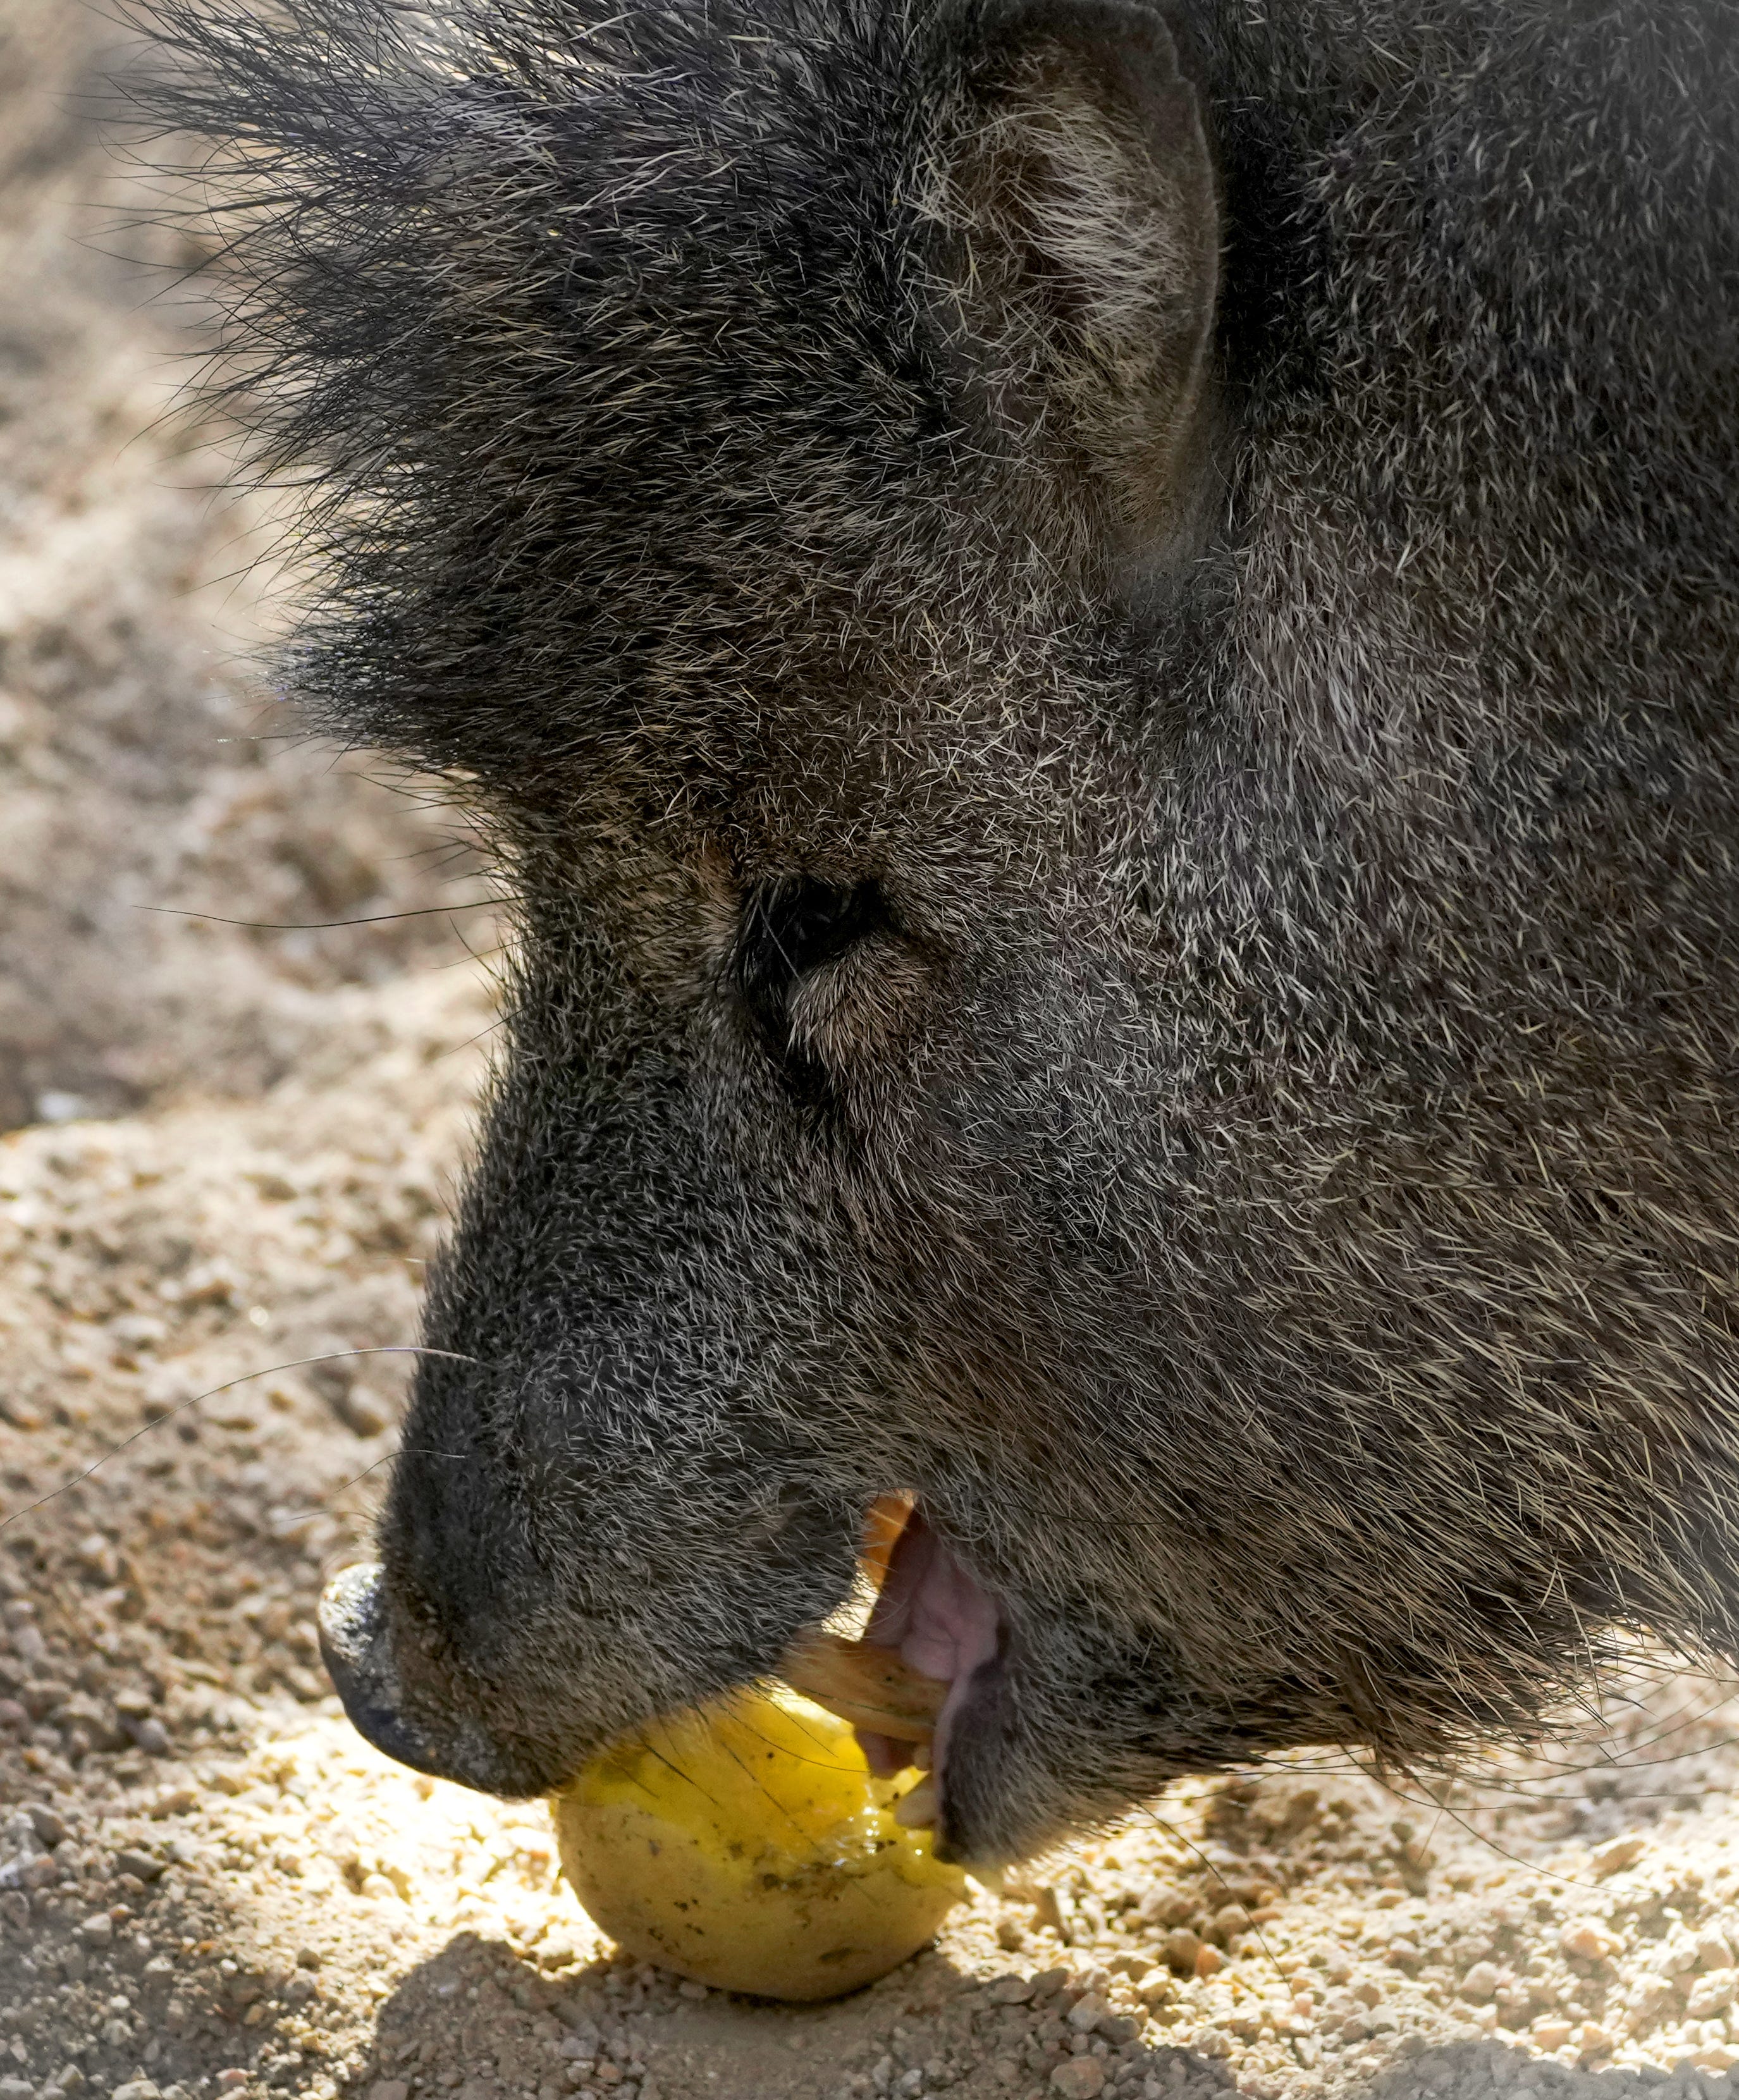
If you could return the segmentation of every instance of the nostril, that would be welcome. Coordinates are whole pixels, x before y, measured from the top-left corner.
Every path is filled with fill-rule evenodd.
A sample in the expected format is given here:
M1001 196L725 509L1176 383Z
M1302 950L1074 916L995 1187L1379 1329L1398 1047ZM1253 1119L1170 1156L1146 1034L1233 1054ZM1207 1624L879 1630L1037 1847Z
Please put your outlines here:
M457 1776L434 1752L424 1732L408 1720L402 1711L402 1692L387 1634L386 1599L382 1568L371 1563L347 1568L329 1581L318 1606L317 1620L323 1660L351 1722L367 1740L386 1754L413 1768L442 1776Z
M343 1570L329 1582L320 1599L316 1617L323 1661L351 1721L368 1740L389 1755L417 1769L435 1771L418 1732L408 1726L400 1712L400 1692L386 1635L386 1599L382 1568L371 1563Z
M382 1753L417 1771L488 1793L514 1797L538 1793L572 1775L567 1771L545 1772L527 1757L524 1745L502 1740L463 1705L444 1696L431 1699L425 1685L413 1702L417 1717L407 1714L404 1688L394 1651L388 1598L382 1567L366 1564L343 1570L329 1583L319 1603L317 1619L323 1660L350 1720L361 1735Z
M366 1564L346 1568L331 1579L322 1595L316 1613L322 1655L336 1683L338 1669L355 1671L372 1648L381 1632L383 1617L381 1567L377 1564Z

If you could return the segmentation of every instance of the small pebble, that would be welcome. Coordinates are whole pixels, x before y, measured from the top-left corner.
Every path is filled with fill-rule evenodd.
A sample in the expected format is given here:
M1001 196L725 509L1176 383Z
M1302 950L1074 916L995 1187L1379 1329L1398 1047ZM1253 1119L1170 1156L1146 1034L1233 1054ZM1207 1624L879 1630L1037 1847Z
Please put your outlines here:
M1073 2058L1057 2066L1051 2073L1050 2084L1053 2091L1066 2100L1097 2100L1105 2089L1106 2074L1101 2061L1090 2056Z
M1729 1966L1697 1978L1686 2000L1688 2014L1694 2019L1707 2019L1724 2012L1733 2002L1739 1983L1739 1973Z
M46 1848L51 1850L64 1841L67 1834L66 1825L57 1812L46 1804L29 1803L25 1805L24 1812L29 1817L39 1842Z
M1591 1961L1605 1961L1622 1949L1622 1937L1595 1919L1573 1920L1561 1932L1560 1943L1565 1952Z
M1640 1833L1629 1833L1608 1841L1595 1848L1590 1855L1592 1868L1597 1877L1604 1877L1627 1868L1635 1863L1649 1848L1649 1839Z
M1490 1961L1481 1961L1471 1965L1462 1979L1459 1995L1469 2004L1483 2005L1491 2001L1501 1981L1501 1971Z

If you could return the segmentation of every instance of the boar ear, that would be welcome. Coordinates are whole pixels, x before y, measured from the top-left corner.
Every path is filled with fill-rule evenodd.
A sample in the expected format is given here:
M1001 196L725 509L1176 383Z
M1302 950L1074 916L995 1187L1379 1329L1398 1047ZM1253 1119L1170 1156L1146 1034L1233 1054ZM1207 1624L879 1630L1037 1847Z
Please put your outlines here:
M1148 566L1187 529L1203 476L1219 264L1220 218L1215 174L1200 101L1163 20L1147 7L1117 0L1018 1L986 19L982 44L945 125L935 189L947 323L985 406L1053 521L1061 509L1078 555L1108 557L1113 568Z

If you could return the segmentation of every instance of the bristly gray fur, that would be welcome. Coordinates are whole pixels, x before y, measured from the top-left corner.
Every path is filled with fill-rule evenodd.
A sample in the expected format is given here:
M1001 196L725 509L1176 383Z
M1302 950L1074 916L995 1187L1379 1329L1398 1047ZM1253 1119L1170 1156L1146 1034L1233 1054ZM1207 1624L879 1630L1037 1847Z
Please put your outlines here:
M1189 0L1160 15L1110 0L991 7L971 0L385 1L169 7L158 113L221 142L237 370L263 470L303 472L325 581L290 659L313 721L448 773L490 823L522 900L511 1028L456 1238L431 1286L427 1339L484 1365L425 1365L383 1533L399 1694L427 1740L490 1738L460 1776L530 1792L639 1717L754 1675L845 1592L864 1502L904 1485L1006 1612L1006 1646L949 1758L942 1836L961 1855L1011 1856L1124 1808L1178 1773L1300 1742L1361 1742L1413 1762L1529 1727L1626 1628L1739 1656L1739 1022L1735 559L1739 545L1739 11L1699 0Z

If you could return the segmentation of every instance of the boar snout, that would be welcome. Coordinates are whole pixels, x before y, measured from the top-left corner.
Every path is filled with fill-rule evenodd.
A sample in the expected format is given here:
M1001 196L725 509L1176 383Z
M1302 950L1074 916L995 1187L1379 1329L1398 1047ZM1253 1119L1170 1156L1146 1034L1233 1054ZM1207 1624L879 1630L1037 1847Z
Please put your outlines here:
M567 1775L542 1775L528 1751L497 1739L479 1720L426 1710L407 1690L393 1635L382 1569L372 1563L344 1570L327 1586L319 1605L318 1629L324 1662L351 1723L368 1741L386 1755L416 1770L482 1791L507 1796L533 1794Z

